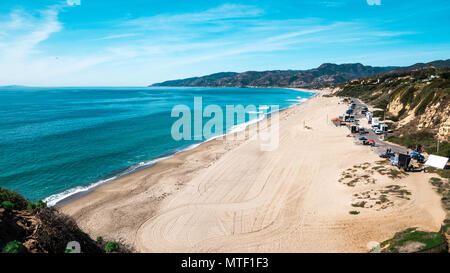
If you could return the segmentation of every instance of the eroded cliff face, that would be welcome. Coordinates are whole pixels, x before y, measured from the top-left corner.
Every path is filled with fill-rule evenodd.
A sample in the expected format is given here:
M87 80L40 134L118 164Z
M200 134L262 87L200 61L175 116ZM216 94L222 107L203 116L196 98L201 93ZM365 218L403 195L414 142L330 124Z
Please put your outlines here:
M439 138L441 141L445 141L449 142L450 140L450 105L447 105L444 112L442 114L442 118L443 122L441 124L439 128L438 135L439 133Z
M394 136L399 137L407 136L414 137L416 142L420 142L419 139L426 135L427 141L431 146L432 138L437 139L443 142L450 143L450 69L443 69L429 68L427 69L417 70L396 74L381 75L352 81L339 86L339 89L335 89L337 95L355 97L359 98L375 108L380 109L378 113L373 113L380 115L380 112L389 120L395 124Z
M418 131L425 130L435 132L440 141L450 141L450 105L447 100L438 100L426 106L422 114L416 115L420 102L414 107L410 104L403 104L400 99L400 97L398 97L390 102L387 107L387 111L389 115L398 117L400 113L401 115L397 123L397 128L400 129L407 126L409 131L414 128Z
M393 115L396 116L398 116L399 112L403 109L409 110L409 105L403 105L400 100L400 97L396 97L392 102L388 104L388 112Z

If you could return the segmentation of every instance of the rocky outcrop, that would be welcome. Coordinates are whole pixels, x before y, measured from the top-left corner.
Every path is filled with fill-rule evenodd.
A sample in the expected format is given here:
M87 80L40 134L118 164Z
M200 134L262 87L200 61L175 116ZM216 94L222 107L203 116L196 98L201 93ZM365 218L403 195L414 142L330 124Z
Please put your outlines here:
M445 108L441 118L444 122L442 123L441 124L438 131L439 138L441 141L445 141L450 142L450 105L446 105L448 106Z
M438 136L441 141L450 141L449 125L449 121L450 105L442 105L439 101L426 107L425 113L418 117L417 128L419 130L430 128L434 129L437 133Z
M404 106L402 102L401 104L400 97L398 97L392 101L388 104L388 112L395 116L397 116L402 109L406 107Z

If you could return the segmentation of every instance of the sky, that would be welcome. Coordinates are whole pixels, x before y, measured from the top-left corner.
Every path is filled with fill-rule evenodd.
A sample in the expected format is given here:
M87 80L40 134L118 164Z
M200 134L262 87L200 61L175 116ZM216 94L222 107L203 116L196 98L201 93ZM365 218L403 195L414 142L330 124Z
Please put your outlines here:
M152 83L225 71L237 72L292 69L297 70L314 68L325 62L338 63L361 63L374 66L404 66L416 63L450 58L450 0L258 0L248 1L190 0L5 0L0 2L0 85L57 86L145 86Z

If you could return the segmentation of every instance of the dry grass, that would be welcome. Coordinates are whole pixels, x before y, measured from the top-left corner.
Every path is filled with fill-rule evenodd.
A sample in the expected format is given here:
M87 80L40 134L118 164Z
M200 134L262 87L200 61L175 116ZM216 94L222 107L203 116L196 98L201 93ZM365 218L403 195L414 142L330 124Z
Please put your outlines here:
M393 206L401 200L410 200L409 196L412 194L407 190L405 186L395 185L390 185L380 190L374 190L374 189L354 194L354 200L351 205L354 207L358 207L378 210L382 210Z

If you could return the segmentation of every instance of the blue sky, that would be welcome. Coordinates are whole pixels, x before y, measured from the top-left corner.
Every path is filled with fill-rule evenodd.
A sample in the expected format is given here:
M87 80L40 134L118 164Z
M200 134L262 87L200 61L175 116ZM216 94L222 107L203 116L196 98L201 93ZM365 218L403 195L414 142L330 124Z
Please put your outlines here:
M316 67L325 62L344 63L360 62L364 64L377 66L410 64L450 58L450 0L289 0L230 1L207 0L202 1L138 0L9 0L0 2L0 85L69 86L140 86L171 79L203 75L223 71L235 71L285 69L307 69Z

